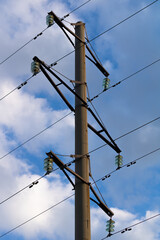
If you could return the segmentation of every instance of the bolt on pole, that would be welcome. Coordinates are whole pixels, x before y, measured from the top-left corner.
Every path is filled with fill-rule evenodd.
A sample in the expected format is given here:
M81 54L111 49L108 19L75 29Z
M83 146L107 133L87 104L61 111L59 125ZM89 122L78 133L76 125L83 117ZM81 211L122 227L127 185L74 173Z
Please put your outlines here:
M90 219L90 191L89 186L76 178L75 181L75 240L91 240ZM83 155L88 153L88 137L87 116L87 110L81 100L75 97L75 155ZM75 82L76 80L75 88L75 92L87 103L86 79L86 75L85 52L85 44L81 42L77 39L75 39ZM89 182L89 159L86 155L82 157L77 159L75 163L75 172L88 182ZM85 24L82 22L77 22L75 25L75 34L80 37L83 42L85 42Z

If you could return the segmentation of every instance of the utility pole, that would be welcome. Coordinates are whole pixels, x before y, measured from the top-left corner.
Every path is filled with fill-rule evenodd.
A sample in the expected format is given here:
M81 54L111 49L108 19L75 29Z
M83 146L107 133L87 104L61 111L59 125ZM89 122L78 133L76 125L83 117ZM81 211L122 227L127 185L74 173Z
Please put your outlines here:
M54 21L63 31L75 49L75 82L75 89L70 88L46 63L35 56L32 63L32 71L35 76L40 71L40 69L45 76L71 111L75 113L75 172L72 170L65 164L51 151L45 154L49 157L45 159L45 170L48 175L51 171L53 162L61 169L75 190L75 240L91 240L90 213L90 199L96 204L111 218L114 214L102 200L101 200L92 186L89 182L89 167L88 144L88 128L94 132L99 137L115 151L118 153L118 157L115 158L119 168L123 157L119 155L121 151L104 126L87 104L87 95L86 72L86 68L85 59L86 57L102 72L107 82L109 74L96 57L85 42L85 25L82 21L75 24L75 33L63 24L61 19L56 16L56 14L52 12L49 12L47 17L48 27L52 26ZM75 95L75 108L70 104L58 87L61 83L71 92ZM98 132L94 127L87 122L87 110L89 111L101 128ZM60 84L56 84L47 72L47 71L59 80ZM75 176L75 184L69 176L66 171ZM75 37L75 45L69 36L68 33ZM92 58L85 54L85 49L86 47ZM94 197L95 198L90 198L90 189ZM105 133L109 139L109 141L103 134L102 136L101 132ZM52 67L55 64L51 64Z
M75 172L83 178L87 182L89 182L89 158L86 154L88 153L88 137L87 114L87 109L82 101L75 96L75 155L81 155L85 155L77 158L75 164ZM75 240L91 240L90 219L90 190L88 185L76 178L75 179ZM75 25L75 33L83 42L81 42L76 38L75 41L75 93L79 95L81 99L87 102L86 85L86 75L85 52L85 43L84 45L85 39L85 24L82 22L77 22Z

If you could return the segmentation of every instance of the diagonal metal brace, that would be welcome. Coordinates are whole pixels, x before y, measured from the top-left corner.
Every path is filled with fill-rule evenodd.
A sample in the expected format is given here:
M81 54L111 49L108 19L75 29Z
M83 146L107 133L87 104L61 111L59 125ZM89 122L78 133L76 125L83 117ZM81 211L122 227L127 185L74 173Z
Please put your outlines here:
M86 102L80 97L58 76L42 61L37 57L36 56L32 59L35 61L38 61L40 64L40 68L43 73L60 96L72 112L75 112L75 110L71 104L68 101L58 87L54 82L50 76L49 75L44 68L45 68L54 76L69 90L79 99L81 100L84 105L84 107L88 108L88 109L91 113L95 119L99 121L93 112L88 106ZM121 151L115 143L109 141L99 132L91 125L88 122L88 128L89 128L98 136L107 144L118 153L122 152ZM110 136L106 129L105 128L105 133ZM97 122L99 123L101 122ZM101 126L102 128L102 125Z
M62 23L62 22L52 10L49 14L52 14L54 18L54 20L62 30L65 34L73 46L74 46L74 44L68 35L65 31L66 30L77 39L82 43L85 44L87 49L95 61L95 62L92 60L87 56L86 57L97 66L97 67L107 78L109 75L109 73L107 71L97 59L91 50L88 46L85 41L81 40L81 38L80 38L72 31Z
M98 202L91 198L90 199L98 205L108 216L112 217L114 214L108 207L108 206L103 203L93 188L91 184L90 187L90 188L92 192L95 196L98 201Z
M65 170L69 171L72 174L81 181L86 184L89 185L92 192L98 201L98 202L95 200L91 198L90 199L98 205L108 216L112 217L114 214L108 207L108 206L104 204L98 196L94 189L93 188L90 182L85 181L84 179L68 167L51 151L45 154L48 154L46 155L53 159L53 161L64 173L70 182L73 186L75 189L75 185L69 176L66 172Z
M63 169L65 169L75 176L77 178L83 182L84 183L88 185L90 185L90 183L86 181L80 176L64 164L51 150L49 153L46 153L47 155L48 156L53 159L53 160L58 167L62 170ZM69 177L68 175L67 179Z

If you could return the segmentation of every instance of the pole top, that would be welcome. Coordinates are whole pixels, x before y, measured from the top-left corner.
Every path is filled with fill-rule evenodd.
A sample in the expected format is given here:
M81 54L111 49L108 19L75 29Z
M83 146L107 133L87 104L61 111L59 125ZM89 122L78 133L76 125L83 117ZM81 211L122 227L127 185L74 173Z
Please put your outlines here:
M81 21L76 22L78 23L71 23L71 25L76 26L80 25L84 25L86 24Z

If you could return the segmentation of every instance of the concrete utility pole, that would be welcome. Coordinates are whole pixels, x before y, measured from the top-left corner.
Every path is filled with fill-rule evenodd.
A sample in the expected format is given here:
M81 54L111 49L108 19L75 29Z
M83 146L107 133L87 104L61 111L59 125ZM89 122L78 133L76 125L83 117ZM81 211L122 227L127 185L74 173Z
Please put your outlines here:
M89 186L76 178L75 181L75 240L91 240L90 219L90 195L89 190L90 192ZM87 116L87 110L83 103L79 99L75 97L75 155L83 155L88 153L88 137ZM86 84L86 75L85 52L85 44L76 39L75 38L75 79L76 83L75 88L75 92L87 103ZM85 157L78 158L75 164L75 172L81 176L85 180L89 183L89 159L86 155ZM85 24L81 22L77 22L75 26L75 34L85 43Z

